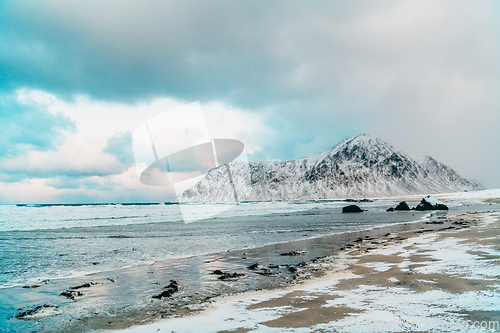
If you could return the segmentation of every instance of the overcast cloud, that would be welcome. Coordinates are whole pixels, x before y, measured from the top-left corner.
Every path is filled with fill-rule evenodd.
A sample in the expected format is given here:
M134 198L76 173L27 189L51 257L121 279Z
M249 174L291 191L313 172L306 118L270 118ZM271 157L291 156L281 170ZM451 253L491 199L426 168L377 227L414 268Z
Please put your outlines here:
M453 168L462 175L479 181L488 187L500 187L500 175L497 170L500 162L500 8L494 1L204 1L28 1L0 2L0 87L5 98L15 99L20 106L27 106L19 92L51 98L34 104L38 116L53 120L55 126L42 128L42 133L50 136L43 146L31 145L22 155L0 159L0 170L5 186L13 187L13 181L39 182L54 189L73 191L75 198L88 193L88 177L95 176L103 187L111 181L117 198L134 186L123 180L109 180L129 172L130 160L126 148L120 153L119 144L126 144L129 132L137 125L164 108L199 100L203 108L215 107L217 115L232 115L240 137L252 146L250 159L290 159L319 153L345 138L362 132L378 137L411 154L430 155ZM76 164L79 158L64 151L72 141L78 154L83 144L94 149L93 162ZM23 171L23 177L12 174L16 164L35 159L38 163ZM5 108L0 111L0 120L21 126L26 122L16 119ZM41 156L58 155L66 164L49 167ZM144 189L129 198L142 199L148 190ZM240 119L251 119L247 125Z

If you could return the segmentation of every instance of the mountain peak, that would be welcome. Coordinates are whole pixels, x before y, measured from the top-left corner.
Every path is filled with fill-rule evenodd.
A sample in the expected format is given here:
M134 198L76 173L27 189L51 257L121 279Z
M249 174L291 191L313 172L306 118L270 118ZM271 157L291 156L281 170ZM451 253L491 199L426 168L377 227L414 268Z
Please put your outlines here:
M374 197L426 193L451 192L482 189L481 185L463 178L450 168L429 157L418 159L395 149L386 142L363 133L343 141L327 151L311 157L281 162L231 162L224 168L213 168L205 178L192 188L186 191L177 199L181 202L221 202L234 200L236 191L240 200L302 200L355 197Z
M358 135L344 140L335 146L336 147L348 145L365 145L370 144L381 143L387 145L386 143L379 139L368 135L364 133Z
M346 140L346 141L354 143L368 143L372 144L377 143L381 143L387 145L389 145L387 143L378 138L370 136L364 133L361 134L356 136Z
M363 133L357 136L344 140L324 153L317 155L323 157L335 155L342 155L346 157L352 157L357 156L364 159L369 158L373 160L379 158L383 155L391 155L396 152L393 146L377 138L368 135Z

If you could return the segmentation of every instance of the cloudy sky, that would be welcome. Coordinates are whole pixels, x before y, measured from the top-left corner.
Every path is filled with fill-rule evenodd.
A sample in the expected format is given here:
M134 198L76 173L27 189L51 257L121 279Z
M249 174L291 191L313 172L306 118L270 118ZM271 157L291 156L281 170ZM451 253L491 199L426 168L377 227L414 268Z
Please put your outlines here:
M284 160L313 155L329 148L341 140L362 133L377 137L410 154L429 155L450 166L465 177L477 180L489 188L500 188L500 5L498 1L188 1L64 1L0 1L0 203L161 201L173 199L170 190L142 185L138 180L131 144L131 132L144 121L169 109L198 100L215 128L246 143L250 160Z

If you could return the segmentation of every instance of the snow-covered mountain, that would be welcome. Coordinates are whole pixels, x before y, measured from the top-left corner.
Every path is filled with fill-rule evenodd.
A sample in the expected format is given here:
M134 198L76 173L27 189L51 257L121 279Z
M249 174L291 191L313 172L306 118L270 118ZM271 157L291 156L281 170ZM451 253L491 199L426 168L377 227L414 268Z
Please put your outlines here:
M325 152L311 157L282 162L234 162L210 170L205 178L189 189L185 191L176 199L180 202L224 202L235 201L301 200L316 199L377 197L410 194L420 194L480 190L484 188L479 184L461 177L452 169L428 156L420 158L415 158L403 152L397 151L390 145L378 139L363 134L356 137L345 140Z

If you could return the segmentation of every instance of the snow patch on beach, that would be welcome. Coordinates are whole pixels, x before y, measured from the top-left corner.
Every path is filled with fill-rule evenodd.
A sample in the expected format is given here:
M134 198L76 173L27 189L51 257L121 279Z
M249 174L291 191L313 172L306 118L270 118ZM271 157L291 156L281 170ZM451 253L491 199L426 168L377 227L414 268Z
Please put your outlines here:
M494 287L487 291L479 290L452 293L438 288L422 292L418 292L406 286L384 286L360 284L353 289L341 290L337 286L342 279L361 278L353 274L348 276L329 279L290 289L221 300L215 304L215 309L194 316L171 319L153 324L131 328L122 332L208 332L229 331L244 328L251 332L308 332L320 330L342 332L415 332L419 331L450 332L462 331L475 332L484 332L488 330L469 328L463 330L464 325L471 325L466 320L466 313L472 311L498 311L500 307L500 286ZM500 251L495 248L495 244L483 245L476 243L466 242L460 238L443 237L436 233L411 238L387 248L375 249L366 255L396 255L405 258L402 263L393 263L365 264L381 273L393 267L409 271L411 256L424 254L431 260L421 262L422 266L413 268L413 272L424 274L440 274L468 279L495 280L500 274L500 267L495 261L500 257ZM308 299L322 294L336 297L328 299L323 307L348 308L361 312L351 313L336 321L300 328L273 328L260 324L290 313L296 313L307 309L290 306L258 307L249 309L250 306L281 297L299 291ZM490 223L499 219L498 214L483 214L483 221ZM489 259L479 256L479 251L497 258ZM395 283L399 280L391 276L388 281ZM428 281L430 285L435 285L434 281ZM450 329L450 325L461 325ZM483 224L479 229L488 227Z
M500 198L500 189L489 189L487 190L473 191L463 192L443 193L436 195L438 199L447 200L474 199L485 199Z

